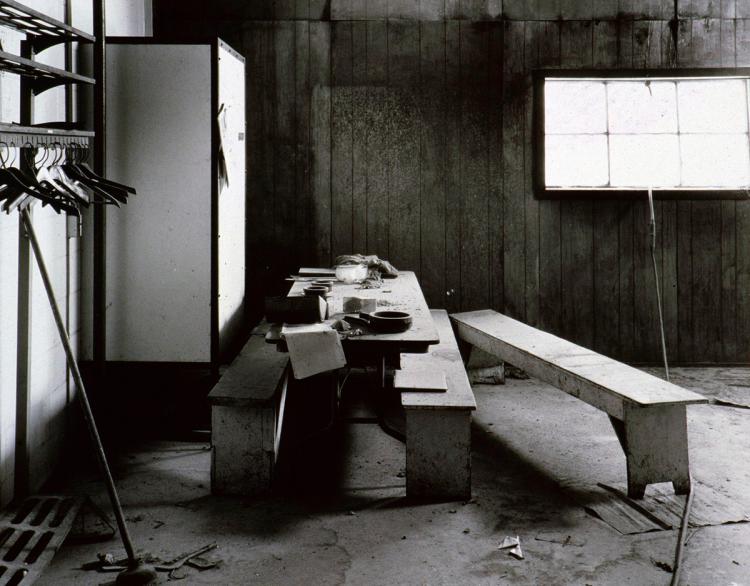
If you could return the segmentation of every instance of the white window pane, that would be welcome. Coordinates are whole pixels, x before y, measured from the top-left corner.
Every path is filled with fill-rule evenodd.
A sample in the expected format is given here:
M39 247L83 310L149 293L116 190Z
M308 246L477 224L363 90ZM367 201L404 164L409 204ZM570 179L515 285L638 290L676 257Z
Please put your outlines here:
M650 82L638 81L611 82L607 85L608 98L610 133L673 133L677 132L676 86L671 82Z
M681 135L682 170L682 182L685 187L743 187L748 185L750 177L749 169L750 161L748 154L748 135Z
M610 140L611 185L618 187L667 187L680 185L680 173L679 141L677 135L611 135Z
M722 133L747 132L748 127L747 114L747 104L744 80L725 80L693 81L678 81L680 131L690 133Z
M604 84L600 82L578 81L547 81L545 85L545 131L549 134L567 134L602 133L606 132L606 104Z
M545 162L545 177L546 185L550 187L588 187L605 186L608 182L607 142L605 135L572 135L558 136L552 135L546 137Z

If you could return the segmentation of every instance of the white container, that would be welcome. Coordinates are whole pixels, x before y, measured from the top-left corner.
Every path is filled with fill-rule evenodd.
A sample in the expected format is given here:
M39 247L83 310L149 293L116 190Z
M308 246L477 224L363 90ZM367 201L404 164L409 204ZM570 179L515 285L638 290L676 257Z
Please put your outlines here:
M348 284L360 282L366 278L368 273L367 265L358 264L354 265L338 265L335 270L335 275L338 280Z
M354 313L365 312L370 313L377 310L377 300L372 298L350 297L343 297L343 313Z

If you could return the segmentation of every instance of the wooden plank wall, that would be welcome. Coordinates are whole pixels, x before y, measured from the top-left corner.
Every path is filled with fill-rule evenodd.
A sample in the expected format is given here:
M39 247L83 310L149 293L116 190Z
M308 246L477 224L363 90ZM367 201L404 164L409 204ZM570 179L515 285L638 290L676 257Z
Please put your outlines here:
M530 71L537 67L649 68L653 67L750 66L750 3L731 0L681 0L675 45L670 19L674 16L673 0L278 0L271 2L227 2L217 29L247 57L250 276L254 304L299 265L328 265L338 253L374 253L418 274L430 305L452 311L491 307L614 357L637 362L659 362L658 321L649 251L646 202L537 201L532 194L532 127ZM750 362L750 202L658 202L659 264L670 359L675 362Z

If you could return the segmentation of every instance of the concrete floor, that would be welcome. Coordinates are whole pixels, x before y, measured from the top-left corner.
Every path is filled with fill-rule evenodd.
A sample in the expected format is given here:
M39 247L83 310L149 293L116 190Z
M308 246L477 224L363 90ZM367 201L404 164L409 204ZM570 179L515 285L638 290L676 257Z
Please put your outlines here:
M531 380L509 380L505 386L476 386L477 409L473 427L473 499L467 503L419 504L404 498L404 446L372 424L352 424L309 441L291 451L287 489L281 494L257 500L211 497L209 478L210 455L205 444L154 442L135 448L115 463L117 480L134 539L139 547L166 560L216 540L220 547L212 554L224 561L219 568L202 571L186 568L181 584L496 584L654 585L669 584L670 574L658 567L659 562L672 564L676 531L624 536L584 511L583 504L597 482L614 484L625 480L625 460L606 415L561 392ZM693 477L750 509L750 410L717 406L695 406L688 409ZM750 585L750 523L700 528L687 545L682 585ZM39 583L45 585L112 583L114 576L78 569L85 562L95 560L97 552L122 551L115 540L101 544L64 545ZM750 369L701 369L676 369L676 381L711 396L750 401ZM99 503L106 503L100 484L94 475L75 481L66 491L91 494ZM527 559L518 561L496 548L505 535L519 535Z

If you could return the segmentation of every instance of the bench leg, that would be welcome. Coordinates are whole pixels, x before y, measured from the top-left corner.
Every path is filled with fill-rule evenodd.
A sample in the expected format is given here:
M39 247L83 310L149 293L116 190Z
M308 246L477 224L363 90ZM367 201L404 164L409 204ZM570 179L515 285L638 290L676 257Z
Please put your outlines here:
M212 413L212 449L211 486L213 494L243 495L248 496L263 493L270 489L275 456L276 432L276 413L273 407L252 407L218 406L214 405L211 409Z
M672 405L641 407L625 404L623 421L610 418L625 453L627 462L628 497L642 499L648 484L671 481L676 494L687 494L690 484L686 409L685 405Z
M211 405L212 437L211 487L213 494L224 494L249 496L263 493L270 490L281 438L282 426L290 376L290 370L288 366L279 384L278 395L271 401L261 404L231 405Z
M471 410L436 410L406 409L406 475L408 496L432 499L467 500L471 495Z

